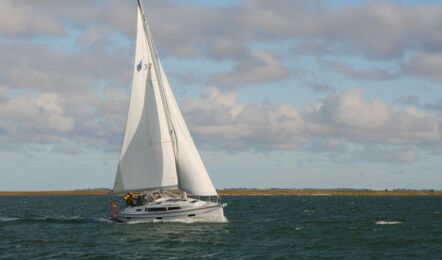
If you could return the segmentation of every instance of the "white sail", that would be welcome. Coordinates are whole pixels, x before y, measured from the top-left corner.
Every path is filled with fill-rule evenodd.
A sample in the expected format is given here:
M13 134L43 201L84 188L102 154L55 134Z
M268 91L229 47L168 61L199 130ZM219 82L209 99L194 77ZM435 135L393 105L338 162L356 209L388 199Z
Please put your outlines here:
M170 187L176 187L178 183L176 172L176 166L174 152L171 138L169 132L169 128L159 82L156 75L160 74L153 65L155 57L153 51L153 46L148 45L150 42L145 29L144 16L139 5L137 13L137 29L135 59L132 88L131 93L128 116L123 144L119 162L113 192L118 193L132 191L148 190L152 189Z
M178 106L161 63L159 65L161 73L162 82L170 113L170 117L176 138L176 153L177 169L179 188L196 195L205 196L216 196L217 194L216 190L214 187L195 145Z
M162 65L159 64L161 76L170 114L170 119L171 119L176 138L176 145L177 149L176 153L178 182L178 186L183 190L196 195L205 196L216 196L217 194L215 188L212 183L202 160L195 145L174 96L171 89Z

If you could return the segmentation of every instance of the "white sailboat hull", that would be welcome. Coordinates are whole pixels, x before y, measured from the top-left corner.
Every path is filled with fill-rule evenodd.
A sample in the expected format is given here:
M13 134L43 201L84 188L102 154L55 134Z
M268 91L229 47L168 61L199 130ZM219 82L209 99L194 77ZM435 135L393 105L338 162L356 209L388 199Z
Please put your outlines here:
M173 201L170 200L159 203L136 206L131 206L126 208L122 211L112 215L112 219L115 221L124 223L143 222L151 222L172 221L176 220L186 222L196 221L197 222L227 222L224 216L223 207L227 205L216 202L209 202L193 199L182 199ZM161 211L156 211L159 209L165 209Z

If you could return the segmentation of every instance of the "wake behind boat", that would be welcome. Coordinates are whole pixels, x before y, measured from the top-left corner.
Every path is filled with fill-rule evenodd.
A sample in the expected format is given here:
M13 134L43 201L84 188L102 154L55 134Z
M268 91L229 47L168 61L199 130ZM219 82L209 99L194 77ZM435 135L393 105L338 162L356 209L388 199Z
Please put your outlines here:
M112 219L121 222L182 219L187 218L196 219L202 221L224 221L223 205L221 202L198 152L173 94L166 75L158 57L153 39L148 25L146 21L140 0L137 0L137 28L134 69L129 108L124 138L113 191L114 194L126 194L127 207L119 212L113 203ZM182 195L177 195L165 190L177 188L182 191ZM207 199L202 201L201 196ZM135 199L133 193L137 193Z

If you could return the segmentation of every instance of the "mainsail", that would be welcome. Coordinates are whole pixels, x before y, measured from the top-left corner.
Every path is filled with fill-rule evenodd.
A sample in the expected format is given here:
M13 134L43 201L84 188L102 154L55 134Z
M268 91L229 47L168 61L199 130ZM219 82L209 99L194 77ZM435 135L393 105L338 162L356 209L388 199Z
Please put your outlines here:
M173 94L165 73L157 55L154 43L148 26L145 20L141 4L138 0L136 46L133 79L126 129L113 191L117 193L133 191L151 190L161 188L177 187L192 194L204 196L217 196L216 191L209 177L184 120Z

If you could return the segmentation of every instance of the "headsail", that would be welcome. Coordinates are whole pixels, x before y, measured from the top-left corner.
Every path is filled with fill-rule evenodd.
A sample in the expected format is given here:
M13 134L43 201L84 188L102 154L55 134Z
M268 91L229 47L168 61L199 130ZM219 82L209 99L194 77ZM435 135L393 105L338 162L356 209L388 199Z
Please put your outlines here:
M217 194L216 190L214 187L196 147L178 106L173 94L165 73L161 64L159 65L162 76L164 89L169 106L170 116L175 133L177 145L176 143L177 150L176 153L177 169L179 188L190 193L203 196L216 196Z
M160 87L157 76L159 73L156 67L152 65L155 57L151 52L152 48L149 44L148 36L146 33L144 22L144 18L140 5L137 12L137 32L134 71L127 123L114 188L114 193L137 190L146 190L151 189L177 186L177 181L175 159L162 97Z

